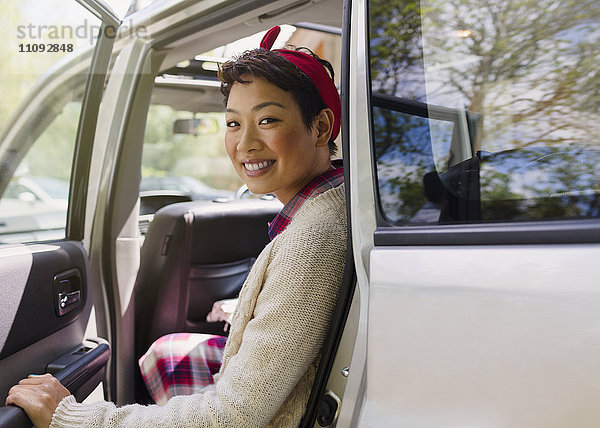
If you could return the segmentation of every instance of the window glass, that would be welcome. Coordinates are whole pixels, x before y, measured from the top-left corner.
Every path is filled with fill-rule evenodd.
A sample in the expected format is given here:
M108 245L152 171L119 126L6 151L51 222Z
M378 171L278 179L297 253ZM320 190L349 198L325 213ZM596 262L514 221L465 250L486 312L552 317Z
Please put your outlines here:
M5 42L0 48L0 68L3 78L0 82L0 92L4 95L0 108L0 243L24 242L65 238L65 232L71 172L84 88L93 48L100 30L100 21L75 1L41 1L2 2L0 15L2 38Z
M210 112L192 113L188 111L179 111L168 105L152 104L149 110L142 157L142 177L140 185L142 200L142 210L144 206L144 197L150 197L161 194L168 195L178 194L190 200L211 200L219 198L233 199L235 192L242 183L232 166L224 147L225 121L223 112ZM162 87L155 91L154 99L160 101L170 99L169 91ZM218 107L223 106L219 95L215 92L216 102ZM216 87L211 92L219 91Z
M369 4L373 133L381 212L388 222L401 225L414 225L494 221L516 221L600 217L600 212L600 50L600 9L594 1L540 1L536 2L451 0L393 1L371 0Z

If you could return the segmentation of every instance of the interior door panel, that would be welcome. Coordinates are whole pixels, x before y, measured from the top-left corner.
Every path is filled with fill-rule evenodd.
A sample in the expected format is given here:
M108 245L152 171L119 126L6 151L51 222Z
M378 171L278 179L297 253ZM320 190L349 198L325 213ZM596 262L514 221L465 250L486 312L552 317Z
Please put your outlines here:
M0 269L18 270L20 277L25 282L17 283L3 283L2 287L16 288L22 292L19 304L13 319L4 320L5 325L12 326L5 339L0 354L0 359L13 353L77 320L86 306L87 296L87 257L81 243L65 241L53 243L21 246L14 256L19 259L14 261L11 256L4 256ZM66 313L59 315L59 295L65 294L61 282L79 282L70 286L80 288L71 292L79 291L79 301L65 305ZM87 310L83 320L87 321L91 306L87 304ZM10 292L5 289L5 295Z
M94 339L85 341L47 366L47 371L51 373L58 379L71 391L78 401L83 400L103 379L105 372L105 367L110 355L110 350L107 342L102 339ZM29 428L33 425L23 410L15 406L0 407L0 427L20 428L24 427ZM63 330L61 330L52 337L50 342L56 342L69 334ZM40 349L40 341L31 347ZM11 363L3 365L2 369L6 369ZM14 363L17 359L11 357ZM36 349L30 352L36 353ZM42 341L47 342L48 338Z
M5 298L0 317L0 398L3 403L10 388L19 380L31 374L52 373L79 399L85 398L101 381L109 353L108 343L100 339L83 343L84 334L92 305L89 290L87 255L81 243L73 241L58 241L38 244L6 246L0 248L0 290ZM10 406L0 408L0 427L31 426L21 409Z

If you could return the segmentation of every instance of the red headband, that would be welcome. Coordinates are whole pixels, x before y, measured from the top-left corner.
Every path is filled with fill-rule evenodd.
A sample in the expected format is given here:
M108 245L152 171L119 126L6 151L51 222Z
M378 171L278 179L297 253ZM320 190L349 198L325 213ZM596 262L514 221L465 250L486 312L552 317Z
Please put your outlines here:
M333 111L334 117L333 129L331 139L335 139L339 133L341 111L340 98L334 83L332 79L322 64L312 56L303 52L284 49L276 49L272 51L283 57L295 65L306 74L316 87L325 105ZM260 43L260 47L265 49L270 50L280 32L280 26L273 26L265 35Z

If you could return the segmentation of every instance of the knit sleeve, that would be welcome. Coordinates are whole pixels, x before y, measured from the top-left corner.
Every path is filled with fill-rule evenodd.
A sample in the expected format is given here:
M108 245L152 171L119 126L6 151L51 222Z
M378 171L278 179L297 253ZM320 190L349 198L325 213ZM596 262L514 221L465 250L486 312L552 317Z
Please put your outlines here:
M280 410L284 402L294 415L283 415L286 420L294 422L284 426L296 426L302 416L308 395L303 393L300 403L289 405L290 395L319 354L333 313L343 272L346 245L345 212L339 207L337 215L327 212L312 213L303 207L303 216L297 215L289 226L274 242L268 257L268 264L261 275L262 287L250 319L244 329L237 351L228 359L213 388L202 394L172 397L165 406L128 405L118 408L112 403L77 404L72 396L64 399L54 413L51 428L66 427L129 427L133 428L202 426L207 427L253 427L266 426ZM313 215L327 216L327 220L313 217Z

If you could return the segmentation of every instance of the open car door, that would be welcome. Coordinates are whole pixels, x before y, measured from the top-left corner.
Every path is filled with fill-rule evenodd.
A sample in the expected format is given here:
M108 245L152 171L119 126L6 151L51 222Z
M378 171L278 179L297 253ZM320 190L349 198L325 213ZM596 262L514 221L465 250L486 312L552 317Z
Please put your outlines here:
M598 426L600 422L599 320L600 190L599 98L588 95L598 90L597 50L600 21L596 2L538 2L525 4L493 0L484 2L444 1L351 1L351 20L344 33L349 39L349 77L343 90L348 108L351 229L360 303L352 362L331 375L348 378L336 426L378 427L383 426Z
M120 21L102 1L88 0L72 1L37 2L35 11L26 10L18 1L4 2L3 7L10 28L16 28L14 39L6 43L2 91L6 96L0 121L0 285L3 294L0 315L0 397L3 404L11 386L31 374L53 373L80 402L102 381L110 353L108 343L102 339L84 338L92 307L88 252L84 243L84 224L89 172L97 115L115 34ZM0 407L0 427L30 427L31 423L22 409L14 406Z

